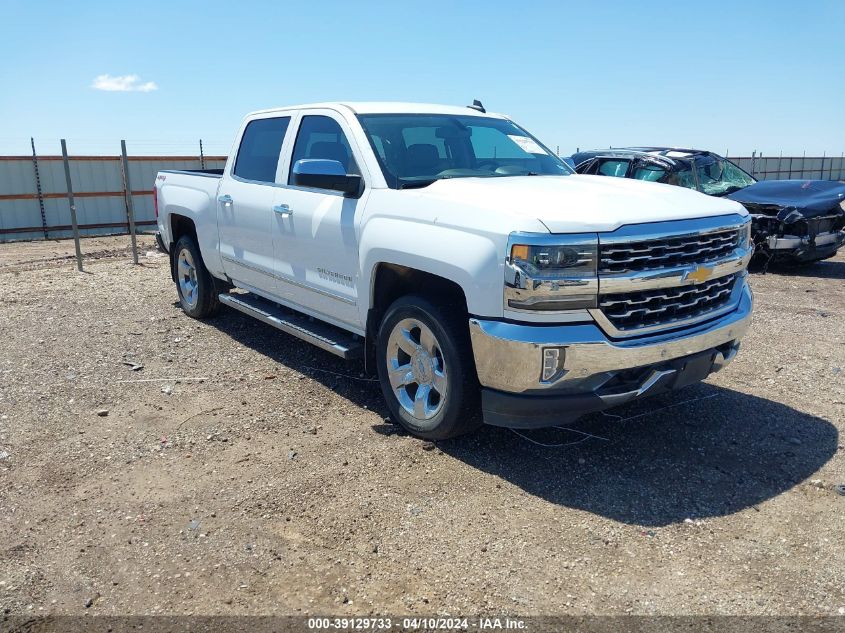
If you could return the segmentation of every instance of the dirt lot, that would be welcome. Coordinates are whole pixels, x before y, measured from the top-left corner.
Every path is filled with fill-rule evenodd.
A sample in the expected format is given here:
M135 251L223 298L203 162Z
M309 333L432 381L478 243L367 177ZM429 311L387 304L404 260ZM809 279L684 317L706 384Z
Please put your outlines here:
M468 438L433 446L400 433L386 421L377 384L337 359L231 310L208 322L193 322L177 308L165 257L156 255L151 238L141 238L141 267L130 264L126 237L85 240L86 273L75 272L70 242L0 244L0 605L7 613L116 614L625 614L845 614L845 500L834 488L845 481L845 256L791 273L754 274L755 322L735 364L700 386L579 421L574 427L596 438L560 430L529 433L532 440L569 446L539 447L507 430L486 428Z

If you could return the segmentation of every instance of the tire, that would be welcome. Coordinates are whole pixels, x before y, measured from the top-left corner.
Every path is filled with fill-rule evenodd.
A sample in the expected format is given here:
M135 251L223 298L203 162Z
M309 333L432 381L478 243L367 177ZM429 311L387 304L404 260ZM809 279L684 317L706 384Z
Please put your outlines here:
M179 239L174 249L173 262L178 296L183 310L191 318L201 319L211 316L217 312L219 308L218 291L213 278L204 265L199 249L192 237L186 235Z
M393 420L415 436L430 440L441 440L455 437L474 431L481 423L478 407L479 389L465 315L453 306L436 306L426 299L414 294L397 299L387 310L379 327L376 349L376 365L382 392Z

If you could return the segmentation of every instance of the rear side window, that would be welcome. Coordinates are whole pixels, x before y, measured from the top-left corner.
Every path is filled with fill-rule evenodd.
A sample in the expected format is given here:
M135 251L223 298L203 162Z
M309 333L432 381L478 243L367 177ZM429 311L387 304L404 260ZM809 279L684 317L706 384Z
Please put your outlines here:
M238 152L233 174L244 179L262 182L274 183L282 145L291 117L252 120L247 126L244 132Z
M348 141L339 124L330 117L317 115L303 116L296 139L291 162L291 173L289 177L289 184L293 184L292 175L292 168L299 159L326 159L339 161L345 169L347 174L360 174Z

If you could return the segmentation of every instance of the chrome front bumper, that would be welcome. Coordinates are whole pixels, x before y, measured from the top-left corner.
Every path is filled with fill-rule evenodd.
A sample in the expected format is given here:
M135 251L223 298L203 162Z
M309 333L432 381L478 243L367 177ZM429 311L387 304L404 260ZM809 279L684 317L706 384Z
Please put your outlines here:
M470 331L477 373L481 384L485 422L507 426L544 426L577 417L583 413L613 406L668 388L676 388L704 378L707 374L720 369L733 359L742 337L749 327L753 300L749 285L744 281L739 303L735 310L706 322L678 331L624 340L612 340L594 323L548 326L485 320L470 318ZM558 348L560 352L560 370L551 380L543 381L544 351L549 348ZM510 423L507 408L518 403L518 421ZM687 367L693 359L696 367L694 371ZM533 410L537 411L537 420L531 420ZM488 406L494 399L499 404Z

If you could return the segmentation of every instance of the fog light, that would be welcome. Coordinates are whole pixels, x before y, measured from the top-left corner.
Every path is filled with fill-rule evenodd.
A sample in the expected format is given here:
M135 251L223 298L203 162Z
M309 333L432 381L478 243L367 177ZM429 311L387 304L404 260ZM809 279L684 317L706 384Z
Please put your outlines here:
M563 367L565 360L565 349L556 347L543 348L542 382L550 382L558 378L563 372Z

